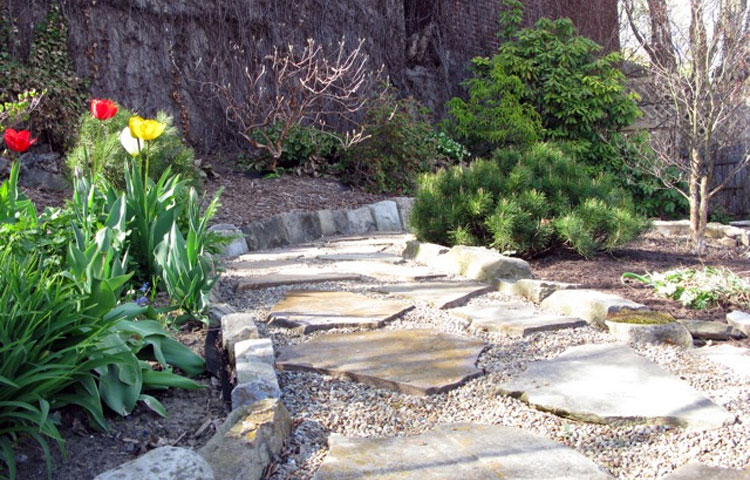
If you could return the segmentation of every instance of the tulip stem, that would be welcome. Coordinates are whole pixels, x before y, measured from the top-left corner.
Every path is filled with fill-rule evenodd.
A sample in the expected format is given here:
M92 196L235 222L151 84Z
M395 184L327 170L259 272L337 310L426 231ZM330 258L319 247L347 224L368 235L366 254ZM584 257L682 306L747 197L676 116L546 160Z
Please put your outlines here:
M147 184L149 176L150 151L150 147L151 141L146 141L146 158L145 162L144 179L144 184Z

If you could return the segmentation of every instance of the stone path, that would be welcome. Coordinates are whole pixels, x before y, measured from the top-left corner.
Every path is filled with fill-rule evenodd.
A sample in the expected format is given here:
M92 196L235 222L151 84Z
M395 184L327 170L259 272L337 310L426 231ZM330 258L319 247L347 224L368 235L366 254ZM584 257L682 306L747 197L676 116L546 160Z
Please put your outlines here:
M315 480L344 480L367 479L390 480L401 479L460 480L514 480L527 479L564 480L603 480L613 478L601 470L591 461L583 455L570 448L518 429L498 426L464 423L445 425L425 434L407 437L374 438L353 438L332 434L329 440L330 448L328 456L315 476Z
M626 299L555 283L522 278L528 270L515 258L505 268L497 252L484 259L483 249L463 248L453 252L438 246L413 247L409 256L430 266L405 261L394 248L405 235L338 238L327 243L245 255L229 265L229 277L235 278L238 294L267 290L271 302L266 320L271 331L292 329L287 340L274 339L277 371L320 373L323 391L331 377L417 397L451 392L486 373L477 365L488 348L501 362L511 352L526 349L527 339L537 334L564 335L576 328L589 329L620 308L642 308ZM612 337L608 343L575 346L512 368L513 376L501 376L493 387L496 394L517 398L541 410L573 420L573 425L668 425L698 431L716 429L734 423L735 416L711 401L707 396L626 345L615 344ZM319 480L420 478L441 479L614 479L592 460L584 447L575 450L555 441L520 429L474 421L467 423L441 423L419 435L347 436L332 430L328 435L328 451L314 478ZM747 350L731 351L714 348L701 350L707 359L732 368L747 369ZM404 319L415 306L422 312L435 312L434 328L409 328ZM441 328L439 318L462 318L471 326L460 331ZM697 325L709 340L711 335L734 334L715 325ZM512 272L514 279L494 279L488 272ZM492 395L476 403L479 408L491 408ZM498 289L518 300L496 300ZM483 283L453 275L452 271L482 279ZM226 330L247 336L240 324ZM456 264L441 269L440 257ZM696 475L673 478L704 478Z

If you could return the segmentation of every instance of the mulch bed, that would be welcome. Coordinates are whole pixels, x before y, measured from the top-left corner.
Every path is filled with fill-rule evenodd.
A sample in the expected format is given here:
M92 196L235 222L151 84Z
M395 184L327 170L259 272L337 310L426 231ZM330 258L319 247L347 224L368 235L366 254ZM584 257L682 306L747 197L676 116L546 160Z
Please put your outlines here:
M598 255L589 259L584 259L570 252L563 252L530 261L535 278L580 284L586 287L616 294L647 306L655 310L670 313L678 319L723 320L730 309L719 307L707 310L694 310L684 307L678 302L655 295L652 289L636 281L621 282L621 275L627 271L639 274L668 270L682 267L703 266L723 266L744 277L750 276L750 255L747 248L731 247L710 243L706 256L699 257L691 252L686 238L667 238L655 233L649 233L626 247L609 254Z

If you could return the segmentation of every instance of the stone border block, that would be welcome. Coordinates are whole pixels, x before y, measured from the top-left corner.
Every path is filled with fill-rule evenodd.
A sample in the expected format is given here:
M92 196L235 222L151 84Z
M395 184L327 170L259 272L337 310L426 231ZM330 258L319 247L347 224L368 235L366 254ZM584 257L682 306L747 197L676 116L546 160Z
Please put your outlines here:
M261 338L252 315L245 313L231 313L221 317L222 339L223 346L227 351L230 357L230 361L234 361L235 347L236 343L244 340Z
M247 244L250 250L257 250L274 248L284 246L289 244L282 219L278 216L268 218L243 226L241 229L245 236Z
M420 242L416 240L410 240L406 242L406 247L402 254L405 259L410 259L422 264L431 266L435 265L439 261L438 258L446 254L450 249L447 247L437 244Z
M353 234L361 234L370 232L376 230L377 227L370 208L367 206L352 210L347 210L346 214L349 225L349 229L348 233Z
M268 338L253 338L245 340L237 341L234 345L234 357L237 363L248 361L257 361L271 365L274 363L274 353L272 341Z
M451 248L448 253L442 255L433 267L456 274L462 275L477 280L495 284L501 279L523 279L532 278L530 265L522 259L505 256L496 251L487 248L458 245Z
M286 212L276 216L281 219L281 223L285 232L285 236L287 243L291 245L305 243L321 238L322 234L320 221L316 212Z
M180 447L164 446L152 450L131 461L127 462L96 476L94 480L142 480L151 479L166 480L170 479L201 480L216 480L210 464L197 453L192 450Z
M412 230L409 223L410 218L413 208L415 200L414 197L395 197L391 199L393 200L397 205L401 223L403 231L411 232Z
M402 231L402 225L396 202L387 200L386 200L370 205L369 206L370 210L375 222L378 231L387 231L398 232Z
M674 322L665 324L634 324L605 320L605 324L610 332L618 341L626 343L643 343L675 345L684 348L689 348L693 346L693 337L684 325L678 322Z
M349 233L349 225L346 210L320 210L316 212L320 225L322 237L328 236L341 235Z

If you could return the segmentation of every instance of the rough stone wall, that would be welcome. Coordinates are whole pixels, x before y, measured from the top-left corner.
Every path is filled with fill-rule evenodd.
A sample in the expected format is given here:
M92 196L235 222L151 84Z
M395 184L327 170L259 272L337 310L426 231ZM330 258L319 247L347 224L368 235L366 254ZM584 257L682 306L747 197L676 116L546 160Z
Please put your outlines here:
M392 82L406 94L412 94L423 101L439 115L446 100L462 92L458 83L466 77L468 61L474 56L490 54L496 46L495 34L500 3L495 0L211 0L28 0L24 2L11 0L9 4L18 20L18 54L27 51L34 24L42 18L49 2L58 1L69 22L69 43L77 72L91 80L91 95L114 99L144 115L153 115L158 108L172 113L188 140L201 151L227 150L236 146L236 138L226 126L223 112L208 83L218 78L240 82L245 65L251 69L276 46L301 43L309 37L323 44L334 44L344 35L352 42L364 37L373 68L383 65ZM573 16L584 33L604 44L617 31L616 0L534 0L526 3L527 25L541 16Z

